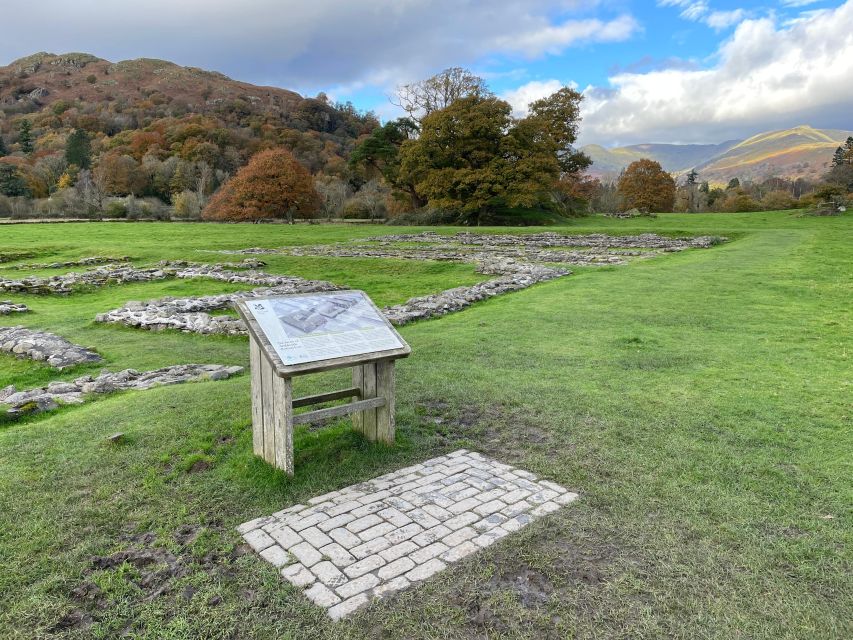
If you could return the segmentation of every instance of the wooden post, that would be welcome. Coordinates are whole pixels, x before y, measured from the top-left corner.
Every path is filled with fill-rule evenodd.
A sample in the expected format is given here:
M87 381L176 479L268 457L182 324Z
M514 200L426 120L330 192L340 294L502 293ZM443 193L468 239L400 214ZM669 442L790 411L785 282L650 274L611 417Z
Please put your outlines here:
M250 338L250 362L251 384L252 410L253 448L254 454L264 459L264 433L263 418L262 385L261 381L262 371L262 366L261 361L263 358L260 348L257 342L254 338Z
M385 442L390 444L394 442L395 423L394 418L394 392L395 388L394 375L394 361L389 359L373 363L354 366L352 376L353 386L361 389L361 399L378 398L383 398L386 402L377 408L360 412L353 415L352 419L354 428L362 433L368 440Z
M376 395L385 399L385 404L376 409L376 440L393 445L395 438L395 376L393 360L386 360L375 363L376 375Z

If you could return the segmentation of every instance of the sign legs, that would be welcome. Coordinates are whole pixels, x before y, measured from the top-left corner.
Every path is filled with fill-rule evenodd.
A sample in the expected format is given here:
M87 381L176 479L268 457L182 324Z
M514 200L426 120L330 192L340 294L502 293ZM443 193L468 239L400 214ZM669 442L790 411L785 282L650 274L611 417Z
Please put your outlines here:
M393 444L395 438L394 401L395 382L394 365L393 359L374 363L354 366L352 376L353 386L361 389L361 399L382 398L386 401L382 406L355 413L352 418L354 428L363 433L368 440Z
M268 359L264 357L255 341L250 340L252 411L253 439L253 452L267 462L291 475L293 474L293 414L292 379L278 377Z
M292 378L278 376L270 361L266 358L255 341L250 340L253 443L254 454L292 476L294 467L293 454L293 423L302 424L314 418L334 417L351 413L353 426L369 440L393 444L395 439L395 381L394 360L389 360L354 366L352 372L353 388L293 400ZM360 401L294 416L294 403L299 407L349 396L358 396Z

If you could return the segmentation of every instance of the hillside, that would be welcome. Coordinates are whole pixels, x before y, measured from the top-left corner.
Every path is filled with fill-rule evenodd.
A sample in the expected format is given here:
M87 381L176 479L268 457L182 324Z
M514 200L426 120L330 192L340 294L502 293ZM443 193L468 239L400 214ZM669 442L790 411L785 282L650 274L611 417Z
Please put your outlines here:
M693 144L689 145L667 144L641 144L607 149L599 145L585 145L582 150L594 160L593 170L597 175L616 174L632 162L644 158L648 158L658 161L666 171L679 172L697 165L706 161L710 158L724 152L739 142L735 140L718 144Z
M833 152L853 132L840 130L822 130L805 125L789 129L760 133L745 140L724 142L718 145L682 145L648 144L606 149L597 145L588 145L582 148L594 161L592 174L602 176L616 174L634 160L644 157L656 160L668 171L679 174L694 168L700 173L700 179L715 183L725 183L734 178L758 181L770 177L817 179L826 172Z
M213 175L205 181L209 192L260 149L284 145L314 174L342 175L348 156L358 137L372 131L378 123L374 115L358 113L350 104L330 104L324 95L307 99L292 91L236 81L222 74L154 59L129 60L114 63L86 53L53 54L42 52L17 60L0 69L0 156L6 150L4 162L14 163L25 176L32 194L42 198L55 190L70 133L75 130L84 131L91 147L91 167L110 163L106 195L156 196L167 203L176 192L195 188L202 173ZM21 126L30 126L31 150L21 138Z

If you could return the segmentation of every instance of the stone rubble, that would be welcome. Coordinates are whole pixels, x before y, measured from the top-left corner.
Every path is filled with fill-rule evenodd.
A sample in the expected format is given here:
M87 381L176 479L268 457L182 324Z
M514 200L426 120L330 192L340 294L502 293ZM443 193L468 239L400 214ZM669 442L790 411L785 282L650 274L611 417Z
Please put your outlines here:
M29 311L28 307L24 304L17 303L7 300L0 300L0 315L7 315L13 313L20 313Z
M710 236L671 238L650 233L633 236L613 236L605 234L565 235L552 232L525 234L487 234L467 232L446 235L428 231L415 234L399 234L373 237L368 240L382 242L415 242L430 243L450 241L465 245L488 246L563 247L617 248L640 249L658 249L666 251L679 251L689 248L707 248L728 239Z
M230 309L233 302L243 299L265 297L272 297L290 294L340 290L342 288L329 282L306 280L298 277L276 276L278 282L277 286L225 294L183 298L166 297L146 302L131 301L121 307L96 316L96 322L117 323L150 330L174 329L179 331L206 334L245 335L246 331L244 324L239 318L229 315L210 315L211 311Z
M99 256L92 256L73 261L45 263L31 263L15 265L9 268L20 270L28 270L49 269L64 268L80 266L89 266L103 264L128 262L132 259L128 256L115 257Z
M43 361L53 367L61 369L81 364L98 362L102 359L100 355L84 347L74 344L59 336L48 332L29 329L22 326L0 327L0 352L10 353L20 358L27 358L37 361Z
M39 294L69 294L77 287L95 287L132 282L144 282L175 278L183 279L198 278L207 278L232 283L240 283L258 286L277 286L289 283L293 277L276 275L253 270L239 272L228 269L227 266L245 269L254 267L258 261L245 261L241 263L212 264L173 262L165 261L156 267L138 268L130 265L97 267L83 272L71 272L63 274L43 277L35 276L16 279L0 278L0 291Z
M307 500L308 505L296 505L242 524L236 529L261 557L279 569L283 578L298 588L334 620L342 619L377 598L384 598L424 580L472 554L525 527L529 523L576 500L578 495L554 483L539 479L533 474L463 449L365 482Z
M51 410L66 404L79 404L85 401L87 394L102 394L125 390L143 390L158 386L170 385L203 380L223 380L241 372L244 368L236 366L187 364L168 367L145 372L129 369L114 373L104 370L96 377L89 375L78 378L71 382L52 382L45 387L19 391L13 385L0 390L0 405L8 405L7 414L18 415Z
M519 262L505 258L483 260L478 264L477 272L488 275L499 275L499 277L470 286L464 286L446 290L436 294L411 298L402 304L385 307L382 313L395 325L403 325L414 321L436 317L461 310L481 300L530 287L535 284L571 274L569 270Z
M369 239L373 244L346 243L273 249L253 248L217 251L228 254L351 257L370 257L467 262L477 263L477 273L498 277L471 286L459 287L426 296L412 298L403 304L386 307L383 311L392 323L400 325L461 310L476 302L570 274L569 270L557 265L569 264L590 265L622 265L630 257L650 257L661 251L680 251L687 248L711 246L720 240L710 237L673 239L653 234L634 236L609 236L602 234L566 236L550 232L524 235L478 234L467 232L451 235L424 232L417 234L387 235ZM255 271L236 273L219 265L210 266L193 263L162 263L164 267L177 265L185 267L175 273L175 277L207 277L229 282L284 287L283 291L243 292L221 296L175 299L166 298L145 303L131 302L121 308L96 316L100 322L118 322L131 326L152 329L171 328L194 333L237 335L246 333L242 321L231 316L211 316L209 312L227 308L234 299L287 294L292 278ZM424 246L407 247L393 244L403 242L419 243ZM562 251L560 249L585 246L587 250Z
M282 249L281 253L302 257L307 256L405 259L410 260L429 260L463 262L481 262L495 258L505 258L540 263L586 265L625 265L627 256L655 255L638 251L603 252L559 251L500 246L479 247L474 251L451 245L440 245L417 247L397 247L385 246L381 247L347 244L334 244Z

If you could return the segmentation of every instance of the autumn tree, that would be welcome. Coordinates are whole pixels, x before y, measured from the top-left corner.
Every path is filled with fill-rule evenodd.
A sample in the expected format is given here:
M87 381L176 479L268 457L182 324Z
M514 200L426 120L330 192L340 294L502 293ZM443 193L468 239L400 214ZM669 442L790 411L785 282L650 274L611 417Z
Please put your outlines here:
M588 168L592 163L590 158L574 148L580 120L580 104L583 98L580 93L568 87L563 87L553 94L530 103L527 117L520 124L528 124L533 134L540 138L540 144L547 144L556 155L562 174L576 174Z
M0 157L2 157L8 155L8 151L3 140L2 135L0 135Z
M422 120L420 136L415 140L408 140L402 145L400 175L401 179L414 185L419 196L427 200L430 206L459 212L464 221L479 223L483 215L500 207L532 207L544 204L549 200L549 191L559 176L561 169L553 141L538 119L513 121L510 104L493 97L468 96L457 100L447 107L432 113Z
M147 183L147 177L137 162L130 155L120 155L108 154L101 157L97 166L92 173L94 181L101 185L104 194L117 196L136 195L143 191Z
M623 200L625 209L635 208L647 212L668 212L673 210L675 196L675 182L671 175L663 170L658 162L648 159L641 159L630 164L619 178L618 191Z
M397 90L396 99L392 99L392 103L406 111L413 120L419 121L433 112L446 108L459 99L469 97L487 98L493 96L492 92L488 89L484 80L466 69L455 67L450 67L431 77L421 81L400 86Z
M311 175L286 149L276 148L263 151L253 156L247 164L211 198L203 213L203 218L210 220L249 221L272 218L286 218L291 221L296 214L305 217L314 216L320 205L320 197L315 189Z

